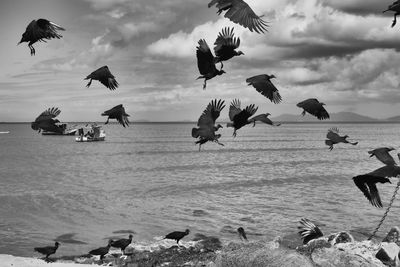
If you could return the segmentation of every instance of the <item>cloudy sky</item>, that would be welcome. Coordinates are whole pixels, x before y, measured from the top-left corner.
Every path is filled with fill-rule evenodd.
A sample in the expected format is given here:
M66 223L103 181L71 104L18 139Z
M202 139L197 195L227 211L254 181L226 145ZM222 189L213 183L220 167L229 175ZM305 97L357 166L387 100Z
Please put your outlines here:
M270 23L269 32L262 34L253 33L221 16L217 16L215 7L207 8L207 0L0 0L0 20L2 27L2 38L0 53L0 121L32 121L45 109L55 106L61 108L60 121L102 121L100 113L122 102L133 120L143 119L157 121L196 120L211 99L222 98L228 102L222 117L227 118L229 102L238 97L244 105L255 103L261 112L268 112L275 116L285 113L300 114L301 110L295 104L307 98L315 97L326 103L328 112L351 111L378 118L400 115L400 90L399 86L400 66L400 23L391 29L393 12L381 13L393 1L359 0L246 0L254 11ZM236 35L242 40L240 50L246 54L223 64L226 74L208 81L206 91L202 90L202 80L195 80L199 76L195 53L198 40L204 38L211 47L219 31L225 26L234 26ZM31 56L27 43L16 45L29 22L39 18L46 18L64 27L63 38L35 44L36 56ZM278 78L274 82L282 95L283 103L273 104L245 82L245 78L264 73L273 74ZM84 79L90 72L107 64L121 86L112 92L96 81L87 89Z

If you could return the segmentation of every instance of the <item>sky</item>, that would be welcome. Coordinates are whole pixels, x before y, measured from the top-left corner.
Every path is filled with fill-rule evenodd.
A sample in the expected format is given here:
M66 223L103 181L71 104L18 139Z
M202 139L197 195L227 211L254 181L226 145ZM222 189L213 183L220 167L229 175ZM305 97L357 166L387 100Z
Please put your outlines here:
M225 100L226 106L220 118L228 118L229 103L235 98L241 99L242 107L255 103L261 113L269 112L274 117L285 113L301 115L301 111L295 104L308 98L316 98L325 103L329 113L349 111L376 118L383 118L400 115L400 90L399 86L400 68L400 21L394 28L390 28L393 17L393 12L382 13L393 1L359 0L246 0L251 8L271 25L265 34L253 33L216 13L217 9L207 7L207 0L0 0L0 17L2 38L0 53L0 122L31 122L47 108L57 107L62 111L58 118L62 121L102 121L101 112L122 103L131 120L167 121L191 120L196 121L209 102L215 98ZM203 80L195 80L200 75L197 67L196 50L197 42L204 38L211 48L219 32L227 26L234 27L235 36L241 37L240 49L245 54L224 63L225 74L208 81L206 90L202 89ZM45 18L65 28L62 38L35 43L36 55L32 57L26 42L16 46L31 20ZM248 78L259 74L274 74L277 78L272 80L284 100L279 104L273 104L244 81ZM104 65L108 66L120 85L115 91L111 91L95 80L88 89L84 78L93 71Z

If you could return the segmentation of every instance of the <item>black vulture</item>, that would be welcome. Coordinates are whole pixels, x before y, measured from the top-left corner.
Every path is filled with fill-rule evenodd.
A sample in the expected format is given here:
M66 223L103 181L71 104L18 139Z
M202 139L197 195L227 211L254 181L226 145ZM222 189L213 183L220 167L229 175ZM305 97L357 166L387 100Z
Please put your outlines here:
M301 237L302 240L303 238L303 244L307 244L310 241L314 239L316 239L323 236L323 234L319 227L317 226L309 220L305 218L302 218L300 221L301 226L298 226L299 232L298 232Z
M59 122L59 120L53 118L57 117L61 112L62 111L55 107L51 107L53 108L49 108L43 112L36 118L34 122L31 123L31 128L36 131L40 132L42 130L54 132L61 133L63 132L63 128L55 124Z
M227 127L233 127L234 129L233 136L236 137L236 131L246 125L252 123L252 121L247 120L254 115L258 108L253 103L242 110L240 107L241 103L238 99L234 99L230 104L229 117L231 121L227 123Z
M380 161L386 165L397 165L397 164L394 159L389 153L391 151L395 149L392 147L381 147L367 152L371 155L369 156L372 157L374 156Z
M256 121L260 121L264 123L268 124L272 126L280 126L281 124L282 123L277 123L270 121L272 120L267 117L270 116L270 113L266 113L264 114L260 114L249 119L250 122L253 122L253 127L255 127L256 123Z
M192 128L192 137L200 139L195 143L199 145L199 152L201 147L201 145L209 141L215 142L223 146L224 145L217 140L222 136L220 134L216 134L217 129L222 128L221 124L215 125L216 120L220 115L220 113L225 106L224 101L220 99L221 100L213 99L207 106L199 118L197 124L198 128Z
M223 68L223 64L222 61L226 61L234 57L235 56L243 55L245 54L241 51L236 51L240 44L240 39L234 37L234 33L233 32L234 28L230 29L231 28L227 27L223 29L222 28L222 32L220 32L214 44L215 59L215 63L221 62L221 69Z
M102 260L107 253L108 253L112 243L113 243L113 240L110 239L108 242L108 245L105 247L101 247L90 251L89 254L94 255L98 255L100 256L100 260Z
M203 90L204 89L206 88L206 81L211 79L218 75L221 75L226 72L223 70L218 70L215 65L215 59L211 52L211 51L208 45L204 39L200 39L198 43L199 45L196 50L197 62L198 68L201 75L196 79L200 79L204 78Z
M186 229L185 232L175 231L168 234L163 238L165 239L169 239L176 240L178 245L179 245L179 240L180 240L184 237L190 233L189 229Z
M247 28L252 32L254 31L258 33L264 33L264 31L268 31L266 27L268 27L267 22L260 18L263 17L256 15L254 11L250 7L247 3L242 0L212 0L208 5L209 8L215 5L218 9L217 14L220 15L223 11L227 11L224 16L229 19L233 22L243 26L243 27Z
M390 5L389 5L387 10L383 11L383 13L388 11L392 11L395 12L393 21L391 27L394 27L396 24L397 20L397 16L400 15L400 1L395 1L395 2Z
M107 65L102 67L94 71L89 75L85 78L85 80L90 79L89 83L85 86L88 87L91 85L92 80L97 80L101 82L104 85L111 90L115 90L118 86L119 85L114 76L110 71Z
M339 129L335 127L329 129L326 137L327 138L329 139L325 140L325 144L328 145L330 150L332 150L334 144L343 143L348 143L352 145L356 145L359 143L357 142L350 142L347 140L345 140L349 137L348 135L340 136L339 133Z
M297 104L297 108L298 107L303 109L302 115L304 116L307 112L314 116L315 116L320 120L329 119L330 117L328 113L323 106L325 104L321 102L314 98L310 98L310 99L305 100Z
M55 254L60 244L59 242L55 242L55 245L53 246L39 247L35 247L34 250L35 251L40 253L47 256L44 257L47 259L51 254Z
M240 239L243 240L243 239L247 241L248 241L246 234L243 227L239 227L237 230L238 234Z
M30 49L32 57L35 53L35 49L32 45L38 41L46 42L46 38L48 40L55 38L59 39L62 37L57 31L61 30L64 31L65 29L58 25L46 19L33 20L27 27L25 31L22 35L22 37L20 41L17 45L23 42L29 42L28 45Z
M389 179L381 176L377 176L369 174L364 174L366 175L360 175L353 177L353 180L355 184L361 191L373 206L377 207L382 208L382 204L380 196L378 190L376 186L376 183L391 183Z
M124 127L129 126L129 122L128 117L131 116L127 114L122 104L118 105L109 110L105 111L100 115L104 116L108 116L107 121L104 123L108 125L109 119L117 119L118 122Z
M276 104L280 103L282 99L277 88L275 86L271 81L272 78L277 78L273 75L263 74L255 76L246 79L246 81L248 85L252 85L257 91L267 98L272 102Z
M112 247L119 248L121 249L124 254L125 247L126 248L132 241L133 236L131 233L128 238L129 239L120 239L112 242L111 245Z

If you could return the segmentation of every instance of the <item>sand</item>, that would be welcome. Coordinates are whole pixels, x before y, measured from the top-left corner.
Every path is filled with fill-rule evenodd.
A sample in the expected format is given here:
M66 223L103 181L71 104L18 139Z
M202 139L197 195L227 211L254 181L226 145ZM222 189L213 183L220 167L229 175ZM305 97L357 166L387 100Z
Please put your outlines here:
M34 258L18 257L10 255L0 254L0 267L40 267L44 266L49 267L89 267L89 266L93 267L93 265L84 264L70 263L54 262L56 263L46 263L45 261L38 259Z

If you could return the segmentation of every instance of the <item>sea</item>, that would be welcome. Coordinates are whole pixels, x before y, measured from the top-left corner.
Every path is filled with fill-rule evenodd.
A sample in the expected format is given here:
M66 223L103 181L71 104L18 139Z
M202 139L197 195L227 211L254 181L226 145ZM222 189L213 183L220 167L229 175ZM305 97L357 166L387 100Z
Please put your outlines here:
M196 233L219 237L224 243L238 240L236 229L241 226L245 229L250 240L269 239L297 232L300 218L307 218L318 224L325 234L346 230L363 233L367 236L373 231L384 213L397 184L397 179L391 178L392 184L377 184L385 208L381 209L372 206L353 182L352 177L370 172L384 165L377 160L369 157L368 150L384 146L392 146L398 149L400 144L400 124L370 123L283 123L279 128L259 123L254 128L250 125L238 130L237 138L232 136L232 127L220 129L222 146L212 142L203 145L200 152L190 132L197 123L132 123L127 129L115 123L102 126L107 135L105 142L78 143L73 136L44 136L32 130L29 124L0 124L0 135L0 254L10 254L18 256L40 256L32 249L38 246L53 245L55 240L63 240L56 255L79 255L106 244L109 238L127 237L129 231L134 233L133 241L143 244L154 244L169 232L190 229L190 234L182 240L191 240ZM350 141L359 141L358 145L337 144L331 152L324 142L327 132L332 127L337 127L342 135L347 134ZM399 226L400 202L399 196L378 233L380 239L393 226ZM391 153L397 161L396 150Z

